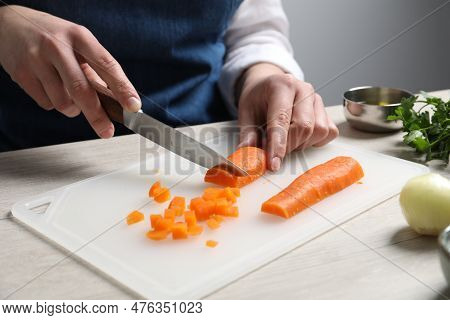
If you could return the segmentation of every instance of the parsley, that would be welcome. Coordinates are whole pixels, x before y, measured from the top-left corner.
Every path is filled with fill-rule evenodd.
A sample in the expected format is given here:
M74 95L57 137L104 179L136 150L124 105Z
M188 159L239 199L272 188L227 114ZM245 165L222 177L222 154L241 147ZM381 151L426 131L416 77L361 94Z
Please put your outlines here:
M447 164L449 163L450 145L450 100L446 102L439 98L430 96L423 94L426 100L419 100L418 96L414 96L409 98L403 98L400 105L395 109L393 114L388 116L387 120L399 120L403 122L403 131L407 133L403 136L403 142L410 147L415 148L418 153L422 154L426 154L426 161L437 159L443 161ZM413 110L414 103L426 103L417 111ZM424 110L426 106L430 106L429 110ZM431 116L430 111L433 111Z

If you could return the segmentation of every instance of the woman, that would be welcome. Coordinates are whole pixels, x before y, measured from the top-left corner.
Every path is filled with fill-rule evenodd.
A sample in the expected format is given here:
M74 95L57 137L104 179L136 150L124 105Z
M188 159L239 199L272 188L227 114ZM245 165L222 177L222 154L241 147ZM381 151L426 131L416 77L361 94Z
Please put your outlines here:
M127 132L125 128L113 125L102 108L96 94L86 79L87 74L98 76L107 84L123 107L130 111L143 111L173 126L225 120L237 115L241 130L241 145L255 145L265 138L270 170L278 170L285 155L293 150L326 144L337 136L338 130L326 114L322 100L310 85L302 80L302 73L292 56L292 49L287 37L288 23L279 0L174 0L88 1L17 0L0 7L0 63L4 71L0 71L0 150L4 151L94 138L97 135L104 138ZM266 127L266 137L260 137L257 128Z

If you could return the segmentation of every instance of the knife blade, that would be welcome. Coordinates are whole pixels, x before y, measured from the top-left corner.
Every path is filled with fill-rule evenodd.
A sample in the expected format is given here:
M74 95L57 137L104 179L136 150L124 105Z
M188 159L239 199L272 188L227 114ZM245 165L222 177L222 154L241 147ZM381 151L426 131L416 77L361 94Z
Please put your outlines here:
M134 132L146 138L168 150L190 161L208 169L216 166L221 167L231 172L236 175L242 176L249 175L246 171L204 144L163 123L139 110L138 112L131 112L124 110L114 97L113 93L108 88L94 80L89 79L90 83L97 92L101 103L111 120L121 123Z

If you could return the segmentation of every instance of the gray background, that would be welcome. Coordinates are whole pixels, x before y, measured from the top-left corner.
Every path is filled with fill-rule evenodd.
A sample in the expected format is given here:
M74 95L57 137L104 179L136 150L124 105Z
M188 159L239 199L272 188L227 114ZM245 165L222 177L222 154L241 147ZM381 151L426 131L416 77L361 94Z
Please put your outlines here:
M402 36L335 80L324 86L328 81L391 38L395 36L448 0L283 0L283 5L290 22L290 32L296 58L305 73L306 80L312 83L323 97L327 106L341 103L342 93L350 87L365 85L380 85L404 88L416 92L423 89L427 91L450 88L450 3L445 7Z

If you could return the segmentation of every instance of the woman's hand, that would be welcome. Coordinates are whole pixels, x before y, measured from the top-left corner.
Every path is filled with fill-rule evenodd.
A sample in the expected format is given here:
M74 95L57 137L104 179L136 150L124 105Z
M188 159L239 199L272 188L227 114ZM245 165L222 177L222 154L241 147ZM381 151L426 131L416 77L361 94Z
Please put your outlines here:
M111 89L122 106L130 111L138 111L141 106L141 101L136 91L124 73L120 65L87 29L81 26L45 13L19 6L6 6L0 8L0 64L16 83L20 85L39 105L46 110L55 109L69 117L74 117L83 112L86 118L99 136L105 138L111 137L114 133L114 127L101 105L95 91L89 84L84 71L95 72Z
M296 149L302 150L312 146L318 147L326 144L337 137L339 132L336 126L326 113L322 99L314 90L311 84L295 79L292 75L284 73L280 68L270 64L262 63L250 67L241 78L237 85L239 94L239 104L240 146L263 144L267 152L269 168L274 171L278 170L285 155ZM260 133L265 128L266 136L262 137Z

